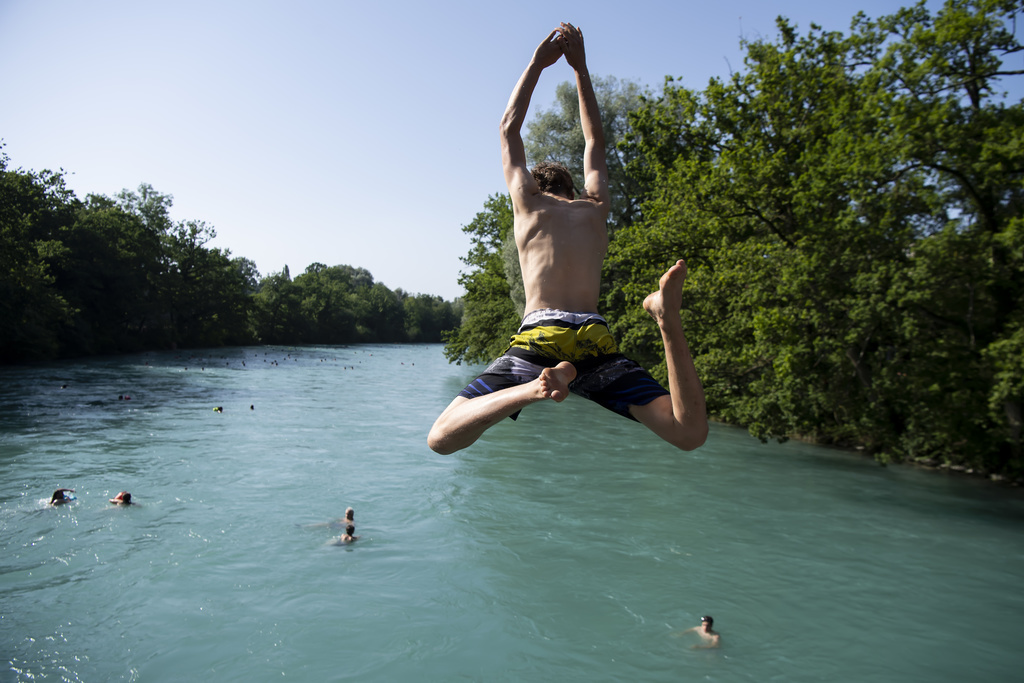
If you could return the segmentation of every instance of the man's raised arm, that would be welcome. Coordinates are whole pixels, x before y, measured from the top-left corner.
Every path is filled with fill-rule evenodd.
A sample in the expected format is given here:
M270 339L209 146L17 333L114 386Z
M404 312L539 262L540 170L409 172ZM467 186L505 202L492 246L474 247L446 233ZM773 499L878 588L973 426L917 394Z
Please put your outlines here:
M522 203L529 197L539 193L539 187L528 169L525 150L521 134L521 129L525 121L531 98L541 72L547 67L555 63L562 56L562 48L556 40L559 29L555 29L536 49L529 64L517 83L502 118L500 127L502 158L505 179L514 205L517 210L522 208Z
M584 163L584 186L586 197L607 207L609 203L608 176L605 153L605 140L596 96L587 66L582 31L568 22L561 25L558 41L569 65L575 70L581 120L585 140Z

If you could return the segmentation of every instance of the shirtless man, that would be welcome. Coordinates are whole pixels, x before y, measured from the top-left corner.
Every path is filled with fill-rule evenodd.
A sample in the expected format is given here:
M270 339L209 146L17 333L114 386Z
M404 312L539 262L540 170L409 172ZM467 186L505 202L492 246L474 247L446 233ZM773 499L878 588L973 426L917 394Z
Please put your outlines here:
M345 532L335 543L335 545L343 545L353 543L361 537L354 535L355 529L354 525L350 524L346 528Z
M350 525L354 525L354 509L351 507L347 507L345 511L345 517L336 519L332 521L328 522L309 524L302 527L307 529L326 527L334 529L335 528L345 528Z
M714 619L710 616L704 616L701 620L701 625L686 630L680 633L683 634L693 632L697 633L701 639L701 643L693 646L696 649L703 649L718 648L721 642L720 635L712 629Z
M704 395L681 324L682 288L686 275L686 263L678 260L660 279L659 290L649 295L642 305L659 325L665 349L669 378L668 392L637 364L621 355L598 309L602 265L608 244L606 221L610 207L604 138L597 101L587 68L582 32L576 27L564 22L539 45L510 98L500 126L503 170L513 205L515 234L526 295L526 317L505 354L460 393L437 419L428 436L428 445L444 455L467 447L506 416L515 419L523 407L544 400L563 401L570 391L595 401L625 417L639 421L663 439L683 450L693 450L704 443L708 429ZM557 164L541 164L530 173L520 132L540 73L564 56L575 73L585 145L583 192L577 198L569 171Z

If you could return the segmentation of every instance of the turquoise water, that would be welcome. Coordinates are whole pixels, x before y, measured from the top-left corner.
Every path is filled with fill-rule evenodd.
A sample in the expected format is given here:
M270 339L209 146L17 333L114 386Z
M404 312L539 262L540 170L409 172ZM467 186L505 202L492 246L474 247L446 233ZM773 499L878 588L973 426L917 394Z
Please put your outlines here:
M762 445L739 430L714 425L707 446L692 454L677 453L634 424L581 400L533 406L515 423L500 424L470 449L444 458L426 449L425 436L433 419L475 372L445 363L439 345L223 349L199 356L163 353L0 369L0 681L263 681L910 681L1019 680L1024 660L1018 637L1024 633L1024 499L1020 492L971 479L878 465L849 454L794 443ZM692 636L677 635L712 614L724 643L720 650L694 650ZM346 506L356 508L357 544L329 545L341 531L323 525L341 516ZM55 509L44 504L55 487L75 487L77 501ZM120 490L129 490L141 505L119 509L106 501Z

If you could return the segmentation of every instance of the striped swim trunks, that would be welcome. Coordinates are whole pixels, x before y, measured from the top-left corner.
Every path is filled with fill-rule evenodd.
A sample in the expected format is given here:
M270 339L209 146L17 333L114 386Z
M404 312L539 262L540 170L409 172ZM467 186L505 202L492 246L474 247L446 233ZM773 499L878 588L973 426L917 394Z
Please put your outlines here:
M509 348L458 395L470 399L529 382L537 378L544 368L553 367L564 360L573 363L578 375L568 386L572 393L593 401L620 415L635 420L628 410L630 405L646 405L658 397L670 394L639 364L620 353L603 317L595 313L576 313L550 309L540 309L529 313L523 320L518 332L510 338ZM518 412L510 417L516 420Z

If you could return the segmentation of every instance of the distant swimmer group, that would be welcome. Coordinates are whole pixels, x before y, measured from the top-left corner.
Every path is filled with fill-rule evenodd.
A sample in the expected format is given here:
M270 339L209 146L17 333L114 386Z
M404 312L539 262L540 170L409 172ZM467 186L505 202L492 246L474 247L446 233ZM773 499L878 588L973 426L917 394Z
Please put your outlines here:
M58 488L52 494L48 504L52 506L61 505L76 500L75 489L67 488ZM126 506L133 505L138 505L132 499L132 494L126 491L121 491L108 501L113 504Z
M351 507L346 507L344 518L328 523L327 526L334 527L344 524L344 533L339 537L330 542L331 545L346 545L354 542L361 537L355 535L354 516L354 509ZM323 525L313 525L317 527Z

